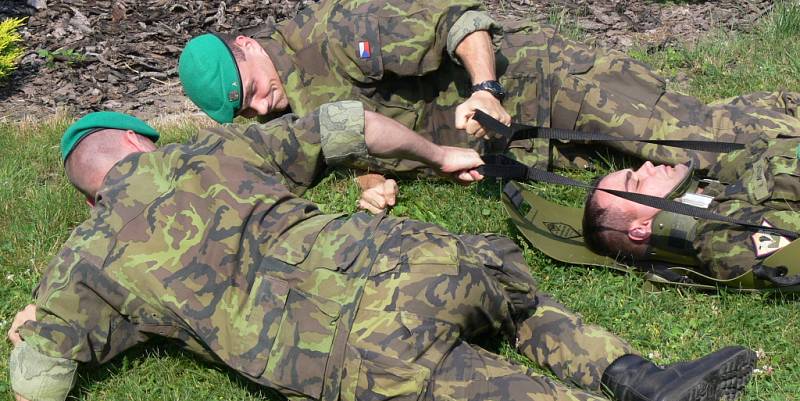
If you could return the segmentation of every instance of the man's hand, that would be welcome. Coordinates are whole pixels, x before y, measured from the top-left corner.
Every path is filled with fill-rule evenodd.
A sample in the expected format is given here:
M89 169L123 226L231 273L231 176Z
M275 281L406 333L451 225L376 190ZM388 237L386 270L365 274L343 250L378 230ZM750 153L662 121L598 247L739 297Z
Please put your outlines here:
M36 306L32 304L28 304L24 309L17 313L15 317L7 334L8 338L14 346L16 346L23 341L19 334L18 330L25 322L30 321L36 321Z
M458 129L465 129L468 134L481 138L487 137L487 132L477 121L472 118L478 109L486 113L506 125L510 125L511 121L511 117L499 100L490 93L486 91L475 91L470 98L458 106L455 113L455 127Z
M441 146L442 152L441 162L439 164L438 173L451 177L460 183L465 185L483 179L482 175L475 170L484 163L479 154L472 149L446 146Z
M358 204L359 208L367 210L372 213L379 213L387 208L392 208L395 204L398 191L398 186L395 180L386 178L377 174L368 174L357 177L356 179L362 191Z

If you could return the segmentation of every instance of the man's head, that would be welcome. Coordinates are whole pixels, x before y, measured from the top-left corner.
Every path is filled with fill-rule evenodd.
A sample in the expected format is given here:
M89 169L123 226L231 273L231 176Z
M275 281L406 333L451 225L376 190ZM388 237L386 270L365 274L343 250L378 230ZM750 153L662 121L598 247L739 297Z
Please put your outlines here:
M129 115L112 112L97 112L88 114L71 125L62 136L60 147L62 161L64 162L66 173L71 183L86 196L91 204L109 170L122 159L133 153L148 152L156 149L154 142L159 138L158 132L143 121Z
M652 221L660 210L624 199L600 190L592 190L586 200L583 221L583 235L586 245L596 252L620 257L637 258L644 256L652 231ZM597 182L596 187L637 193L659 197L666 197L686 178L690 171L686 165L678 165L674 167L663 165L656 166L647 161L637 170L627 169L618 171L605 176Z
M255 39L241 35L204 34L189 40L180 57L178 69L181 82L188 97L214 120L220 123L230 123L236 115L253 117L287 109L289 105L282 83L273 63L266 51Z

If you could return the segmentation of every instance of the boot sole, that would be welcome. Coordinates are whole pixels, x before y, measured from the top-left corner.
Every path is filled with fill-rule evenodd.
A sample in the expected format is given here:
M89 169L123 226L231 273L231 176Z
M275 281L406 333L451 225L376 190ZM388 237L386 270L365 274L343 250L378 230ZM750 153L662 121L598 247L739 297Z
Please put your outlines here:
M755 366L757 358L754 351L747 349L744 349L732 355L720 364L719 369L709 373L691 389L680 397L680 401L704 401L733 400L739 396L743 391Z

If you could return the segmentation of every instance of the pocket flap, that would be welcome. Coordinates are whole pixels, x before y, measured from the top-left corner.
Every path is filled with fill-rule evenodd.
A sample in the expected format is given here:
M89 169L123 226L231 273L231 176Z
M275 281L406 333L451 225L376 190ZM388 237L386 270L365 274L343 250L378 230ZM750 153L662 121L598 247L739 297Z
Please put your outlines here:
M272 382L276 387L286 389L318 399L322 393L326 369L335 335L341 308L338 303L298 291L290 288L287 298L284 312L276 338L268 359L266 368L262 376Z
M220 318L216 320L214 314L207 320L209 327L198 327L198 333L211 350L230 367L253 377L259 377L264 370L278 333L284 312L288 291L288 284L282 280L268 276L261 276L256 279L248 297L238 309L233 312L222 306L218 307Z
M373 352L363 352L356 390L356 400L381 401L385 400L402 401L417 401L426 389L428 384L430 373L428 369L418 365L413 365L400 360L384 356Z

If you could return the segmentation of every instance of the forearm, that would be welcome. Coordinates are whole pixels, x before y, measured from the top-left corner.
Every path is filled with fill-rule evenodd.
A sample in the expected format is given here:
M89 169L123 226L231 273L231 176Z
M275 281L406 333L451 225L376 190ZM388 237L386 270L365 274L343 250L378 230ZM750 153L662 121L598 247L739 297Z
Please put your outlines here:
M444 151L441 147L435 144L394 120L377 113L364 110L364 116L365 120L364 135L367 149L370 155L375 157L414 160L435 168L441 167Z
M475 31L464 37L456 49L455 53L460 60L470 76L472 84L477 84L485 81L496 80L495 59L491 37L488 31Z

